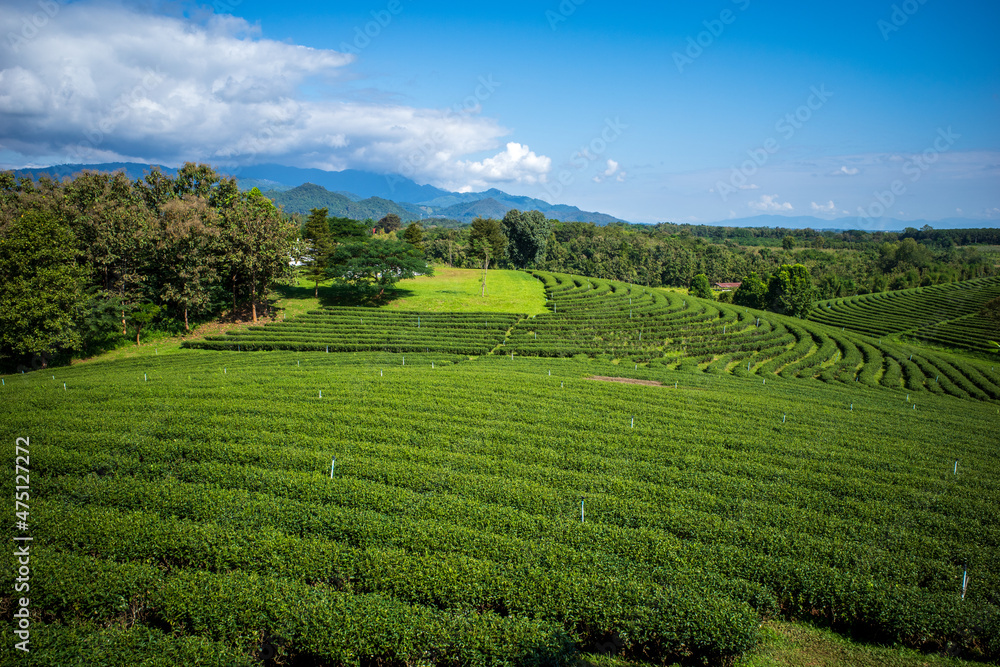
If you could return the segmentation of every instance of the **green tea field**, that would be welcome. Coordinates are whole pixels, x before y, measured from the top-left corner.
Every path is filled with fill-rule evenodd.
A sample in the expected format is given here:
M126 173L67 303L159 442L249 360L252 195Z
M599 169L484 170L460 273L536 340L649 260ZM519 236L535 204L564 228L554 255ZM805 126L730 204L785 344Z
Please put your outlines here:
M11 548L0 559L31 586L28 606L8 586L1 599L7 619L27 607L31 653L0 645L0 665L567 665L599 659L599 664L746 664L776 642L773 622L806 621L856 640L985 661L1000 659L1000 428L1000 374L988 359L939 352L898 340L610 281L538 272L546 311L464 312L328 307L275 323L134 356L3 377L0 423L14 467L16 439L25 476L3 479L7 499L28 486L23 523L10 534L31 537L28 574Z

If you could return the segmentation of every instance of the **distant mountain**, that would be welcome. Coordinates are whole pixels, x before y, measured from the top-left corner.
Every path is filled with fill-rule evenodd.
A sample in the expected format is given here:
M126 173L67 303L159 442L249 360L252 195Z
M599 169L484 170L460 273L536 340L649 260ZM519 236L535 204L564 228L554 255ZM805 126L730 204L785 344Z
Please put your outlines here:
M601 225L624 221L603 213L583 211L574 206L550 204L544 200L523 196L511 195L496 188L476 193L454 193L428 185L421 185L400 175L387 175L355 170L334 172L267 164L230 169L218 168L219 173L235 177L242 191L256 187L289 212L307 213L313 207L327 207L331 215L363 219L367 217L378 219L389 213L395 213L405 220L440 218L468 223L477 216L499 218L512 209L541 211L548 217L563 221L591 222ZM103 164L77 164L17 170L16 174L37 177L43 173L58 178L77 173L85 169L108 172L122 170L133 180L141 178L152 169L151 165L136 163L107 163ZM176 175L176 169L160 167L165 174Z
M399 175L383 175L370 172L348 169L341 171L326 171L318 169L307 169L270 164L243 167L229 172L242 182L245 179L265 179L293 187L307 182L323 186L328 190L352 193L362 198L377 197L398 202L422 202L451 193L429 185L419 185L412 180ZM219 168L220 173L226 173L225 168Z
M306 183L297 187L282 191L271 190L263 193L287 213L298 213L307 214L312 208L327 208L330 216L350 218L360 220L368 218L378 220L390 213L395 213L404 221L418 220L425 216L416 215L394 202L378 197L371 197L361 200L353 199L341 193L331 192L322 186L311 183Z
M104 172L124 171L131 180L138 180L151 171L154 165L139 163L124 163L78 164L67 164L38 168L28 168L13 170L16 176L28 176L34 179L44 175L57 179L71 176L85 170ZM165 175L176 176L177 169L160 166L159 168Z
M902 231L908 228L921 229L925 224L935 229L963 229L990 228L1000 226L1000 220L981 220L965 218L948 218L934 221L922 220L901 220L893 218L874 218L869 221L855 217L846 217L829 220L810 216L789 216L766 214L751 217L726 220L704 224L708 226L753 227L768 227L772 228L828 230Z

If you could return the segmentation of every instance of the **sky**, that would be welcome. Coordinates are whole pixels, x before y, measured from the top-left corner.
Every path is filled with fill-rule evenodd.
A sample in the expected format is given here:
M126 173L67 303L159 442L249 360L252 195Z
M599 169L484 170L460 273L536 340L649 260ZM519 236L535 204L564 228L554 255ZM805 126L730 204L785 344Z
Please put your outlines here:
M257 163L395 173L448 190L474 192L493 188L610 214L630 221L711 223L762 214L854 219L858 228L879 228L881 218L940 220L959 217L1000 225L1000 3L959 0L845 0L835 3L740 0L657 3L562 0L483 2L217 0L213 2L0 0L0 168L134 160L177 166L187 161L206 162L221 169Z

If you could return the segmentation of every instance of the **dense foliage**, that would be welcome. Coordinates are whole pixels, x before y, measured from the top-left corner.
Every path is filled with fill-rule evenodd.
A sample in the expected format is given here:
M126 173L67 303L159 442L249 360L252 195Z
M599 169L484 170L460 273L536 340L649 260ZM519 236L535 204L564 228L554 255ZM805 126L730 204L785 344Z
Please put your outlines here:
M807 268L820 299L946 283L997 274L997 257L988 245L996 240L998 230L908 230L902 233L857 231L823 232L777 228L736 228L665 224L654 225L596 224L549 220L545 223L551 230L544 244L544 253L527 262L515 247L508 247L507 259L500 261L499 267L534 268L629 282L650 287L688 287L696 274L706 274L710 283L736 282L753 271L763 278L777 273L782 265L801 264ZM481 266L481 260L469 243L469 228L450 230L430 228L425 240L430 260L466 268ZM538 212L521 213L512 211L508 216L530 216Z
M23 364L34 358L45 366L51 358L103 349L127 337L135 338L154 320L164 327L189 328L191 317L204 318L246 303L254 320L272 282L289 274L289 262L296 231L258 191L239 192L233 179L221 179L208 166L187 164L174 179L156 170L134 183L123 174L84 173L59 183L43 178L37 183L26 178L16 179L8 171L0 175L0 302L3 306L3 332L0 336L0 363Z

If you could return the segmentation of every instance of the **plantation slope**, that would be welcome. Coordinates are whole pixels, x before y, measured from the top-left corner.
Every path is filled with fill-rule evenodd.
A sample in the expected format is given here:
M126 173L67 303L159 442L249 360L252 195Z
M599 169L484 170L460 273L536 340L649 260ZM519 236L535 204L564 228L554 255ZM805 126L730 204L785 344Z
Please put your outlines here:
M661 363L636 371L608 361L489 355L473 360L441 353L382 353L261 352L253 354L183 350L175 354L104 362L4 378L0 429L10 437L31 437L32 607L43 619L66 656L104 641L122 647L125 664L155 645L198 660L214 646L243 665L258 655L263 637L281 662L304 664L571 664L576 650L616 644L627 657L723 664L757 645L762 617L817 617L866 638L1000 658L999 465L991 434L998 420L997 406L924 391L916 402L866 383L759 382L757 377L681 372ZM591 375L659 379L659 387L591 381ZM709 305L659 304L681 316L710 312ZM14 567L12 549L0 551L0 567ZM12 498L14 479L8 474L0 491ZM13 650L8 641L0 650L5 663ZM857 355L871 354L858 339ZM12 606L9 586L1 604Z
M914 339L955 348L995 353L997 347L988 341L997 338L996 326L983 321L978 312L985 303L1000 296L1000 277L988 277L952 283L817 302L809 316L809 320L877 337L893 334L906 334Z
M874 338L818 323L613 281L536 271L536 277L545 285L550 313L521 320L510 333L503 348L504 353L550 357L586 356L620 359L622 364L651 369L663 368L744 376L753 375L768 379L817 379L830 383L856 383L908 392L928 392L982 400L1000 400L1000 374L992 364L956 355L933 352L920 345L910 345L895 340Z

